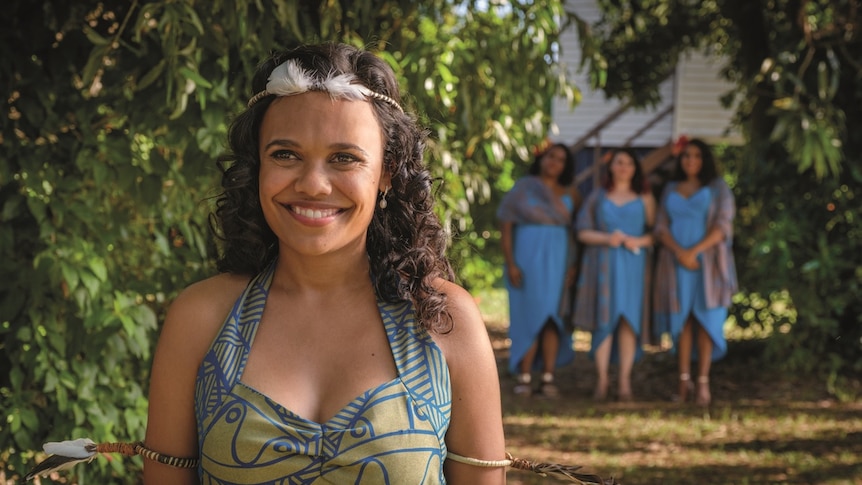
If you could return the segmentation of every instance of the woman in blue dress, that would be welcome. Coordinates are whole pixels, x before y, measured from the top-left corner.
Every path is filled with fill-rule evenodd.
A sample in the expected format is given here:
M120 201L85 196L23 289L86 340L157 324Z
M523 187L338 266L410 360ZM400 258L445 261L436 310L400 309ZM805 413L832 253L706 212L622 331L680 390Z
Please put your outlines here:
M694 388L691 377L691 361L698 360L695 403L708 406L711 401L709 378L711 363L722 358L727 348L724 332L724 325L733 294L737 287L735 268L732 251L733 223L735 212L735 201L730 189L718 173L712 152L702 140L694 139L687 144L678 158L675 173L663 192L657 217L655 233L661 245L657 262L654 301L656 329L659 334L669 332L678 355L679 377L679 400L685 401Z
M641 336L648 324L649 252L654 240L650 231L655 215L655 201L647 185L638 159L632 150L622 149L612 152L605 186L592 192L577 215L577 235L579 242L586 244L578 285L574 322L576 327L588 330L592 332L591 355L596 362L597 379L594 395L595 400L606 400L609 384L608 370L611 362L619 362L618 398L622 401L632 401L631 374L633 364L640 355Z
M506 264L505 273L509 299L510 321L509 330L510 346L509 369L516 377L515 394L528 395L532 393L531 374L536 367L543 371L538 392L548 397L555 397L558 392L554 382L554 369L573 361L574 355L570 331L565 329L560 313L563 292L573 281L575 260L570 228L572 215L579 201L578 193L570 186L574 176L574 161L568 147L562 144L554 144L534 160L528 175L520 179L502 201L498 211L498 217L501 223L501 244Z

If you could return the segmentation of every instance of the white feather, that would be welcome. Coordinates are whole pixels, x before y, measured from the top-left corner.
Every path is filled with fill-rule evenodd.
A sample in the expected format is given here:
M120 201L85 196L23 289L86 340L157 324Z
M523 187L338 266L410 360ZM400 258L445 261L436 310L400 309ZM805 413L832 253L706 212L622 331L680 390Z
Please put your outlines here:
M96 445L93 441L87 438L82 438L74 440L70 440L59 442L49 442L43 444L43 450L49 454L58 455L71 458L84 459L92 457L96 451L88 451L87 447Z
M291 59L276 67L269 76L266 88L267 93L282 96L298 94L309 91L314 86L314 80L310 73L301 67L297 60Z
M322 81L314 77L312 73L304 69L296 59L291 59L279 65L271 72L265 89L251 97L247 104L250 107L267 95L288 96L300 94L310 91L319 91L328 92L333 99L366 100L372 98L382 100L402 112L402 107L392 98L375 92L358 82L355 75L346 73L336 75L332 71Z
M368 97L367 88L360 84L354 84L355 76L351 74L342 74L335 76L328 76L322 83L322 90L328 92L334 98L344 98L352 100L364 100Z

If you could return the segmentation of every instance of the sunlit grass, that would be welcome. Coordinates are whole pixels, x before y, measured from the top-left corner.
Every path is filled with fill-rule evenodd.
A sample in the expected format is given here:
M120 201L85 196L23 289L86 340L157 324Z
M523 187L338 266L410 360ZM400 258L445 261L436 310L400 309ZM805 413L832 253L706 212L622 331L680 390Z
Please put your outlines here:
M584 470L605 477L613 476L624 485L655 484L677 485L706 484L785 484L862 485L862 402L838 403L824 394L825 384L811 377L783 375L757 365L757 357L763 342L777 327L741 329L729 321L728 335L732 351L725 360L715 364L712 382L714 402L710 408L669 402L664 396L675 386L675 360L667 353L654 348L635 368L635 392L646 395L634 403L595 403L590 399L594 368L586 355L591 335L585 332L575 332L576 363L557 373L563 396L555 400L516 397L511 394L511 381L504 368L509 344L504 336L508 325L508 304L505 289L495 289L476 296L490 333L500 363L507 450L515 456L531 460L584 466ZM554 478L544 478L523 471L509 470L509 485L567 483ZM767 300L755 296L749 303L787 317L790 310L779 298ZM792 319L781 320L779 327Z
M862 408L838 409L790 405L782 408L770 402L758 405L726 406L707 411L674 405L651 403L599 407L580 401L561 406L552 414L535 415L528 410L507 408L505 420L508 449L512 454L536 460L579 464L604 476L613 476L624 484L678 484L793 483L848 484L862 483L862 468L857 457L862 456L862 420L858 419ZM521 472L510 472L510 483L549 483Z

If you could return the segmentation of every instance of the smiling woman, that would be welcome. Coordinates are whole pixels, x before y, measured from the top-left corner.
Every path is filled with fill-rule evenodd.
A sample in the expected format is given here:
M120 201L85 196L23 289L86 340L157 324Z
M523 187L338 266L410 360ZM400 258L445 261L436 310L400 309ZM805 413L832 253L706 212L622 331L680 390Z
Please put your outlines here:
M425 132L402 108L393 70L375 55L342 44L309 45L274 55L259 67L248 108L234 120L229 134L230 154L223 158L223 191L212 219L221 242L220 274L186 288L170 308L154 359L146 447L166 455L200 459L198 470L181 469L150 460L145 462L145 483L436 483L504 483L505 468L478 466L474 463L505 461L498 379L493 354L480 313L468 292L452 282L452 271L445 257L446 238L432 207L431 177L423 162ZM458 454L481 461L454 460Z
M258 68L248 108L236 117L229 132L230 153L222 158L222 191L211 219L220 241L219 274L189 286L171 303L153 361L145 442L96 444L86 439L49 445L45 450L53 454L27 476L44 475L104 453L142 454L145 484L397 483L502 484L507 466L566 477L578 483L602 483L598 476L578 474L577 468L515 459L505 453L499 383L494 355L481 314L472 296L452 281L444 231L434 212L431 178L423 160L426 133L402 107L393 70L376 56L346 45L320 43L275 54Z

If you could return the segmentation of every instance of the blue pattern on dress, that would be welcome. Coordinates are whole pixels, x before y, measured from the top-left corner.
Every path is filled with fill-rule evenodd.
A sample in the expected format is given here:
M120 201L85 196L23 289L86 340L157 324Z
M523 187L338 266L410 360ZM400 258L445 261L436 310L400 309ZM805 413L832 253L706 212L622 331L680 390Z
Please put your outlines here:
M508 370L519 374L519 364L550 318L556 325L560 338L557 367L573 362L574 354L571 331L565 329L560 313L560 309L566 275L569 238L569 227L561 225L533 224L515 224L513 230L514 259L522 274L521 287L514 287L506 276L509 304L510 323L508 331L511 344ZM562 199L570 213L575 204L569 195L564 195ZM541 352L537 352L536 367L541 363Z
M705 294L702 256L698 256L702 266L696 270L688 270L676 262L677 290L680 312L670 314L670 331L676 349L686 318L691 315L701 324L693 327L693 336L696 341L698 331L705 330L713 342L711 361L721 359L726 353L727 345L724 333L724 324L727 318L727 307L707 308ZM680 246L684 248L692 247L707 235L707 217L712 196L709 186L704 186L687 198L674 190L669 194L666 202L671 234ZM697 345L692 345L692 360L697 360L698 355Z
M411 302L378 303L399 377L362 393L325 423L317 423L301 417L240 381L263 310L274 270L274 265L252 280L237 302L205 357L197 375L195 402L201 463L199 469L201 484L289 484L294 485L357 483L399 484L404 483L445 483L442 468L447 452L444 440L451 414L451 393L448 370L443 354L426 331L416 324Z
M608 247L606 253L608 272L599 271L599 288L604 278L609 278L610 295L598 293L599 305L609 304L610 321L598 321L592 336L590 355L592 357L600 344L618 329L620 319L624 317L640 342L645 280L646 250L642 248L637 254L622 246L616 248ZM598 226L610 233L619 230L631 236L642 236L646 230L646 215L643 200L639 197L621 205L616 204L604 195L598 202L597 218ZM618 341L615 337L612 344L611 362L618 362ZM639 343L636 347L636 361L643 355Z

